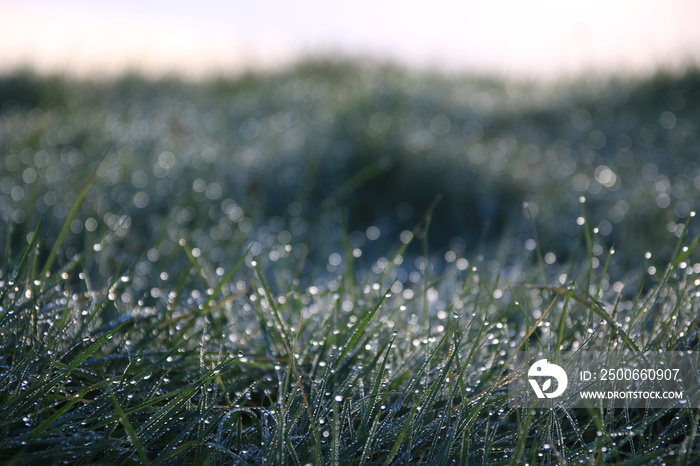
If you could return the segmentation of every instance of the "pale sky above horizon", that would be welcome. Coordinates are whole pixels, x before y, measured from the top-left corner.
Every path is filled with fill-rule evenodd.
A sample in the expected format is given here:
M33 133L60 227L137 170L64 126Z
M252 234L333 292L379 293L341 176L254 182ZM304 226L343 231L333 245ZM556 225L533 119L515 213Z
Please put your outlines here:
M570 76L585 72L651 72L658 66L676 68L688 62L700 63L700 2L689 0L504 0L478 1L356 0L352 2L259 0L255 2L235 0L165 1L109 0L98 2L83 0L0 0L0 71L25 66L80 75L118 73L127 69L138 69L154 74L174 72L197 77L213 72L237 72L252 68L276 68L308 55L345 55L386 60L413 67L462 72L490 73L529 78Z

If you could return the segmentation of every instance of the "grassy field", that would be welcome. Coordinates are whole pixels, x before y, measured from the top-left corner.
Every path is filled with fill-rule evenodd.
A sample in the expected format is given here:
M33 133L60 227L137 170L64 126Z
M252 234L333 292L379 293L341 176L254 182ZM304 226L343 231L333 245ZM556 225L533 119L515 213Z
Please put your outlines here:
M506 385L509 356L525 347L559 350L697 350L700 321L697 201L700 195L700 74L564 83L547 87L482 78L420 75L389 67L312 62L275 74L193 83L126 76L110 82L84 82L20 73L0 78L0 436L0 461L7 463L324 464L694 464L700 460L697 409L515 409L509 406Z

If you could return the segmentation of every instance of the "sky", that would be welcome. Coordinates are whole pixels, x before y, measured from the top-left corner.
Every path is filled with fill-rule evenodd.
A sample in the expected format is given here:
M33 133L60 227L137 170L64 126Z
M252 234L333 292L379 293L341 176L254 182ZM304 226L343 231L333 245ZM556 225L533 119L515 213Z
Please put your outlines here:
M213 73L237 73L250 69L275 69L309 56L338 56L367 57L420 69L500 75L532 79L553 79L593 73L650 73L659 67L677 69L700 60L700 2L693 0L461 0L358 0L340 2L316 0L202 0L196 1L173 0L105 0L101 1L73 0L0 0L0 71L26 66L42 71L84 75L109 75L135 69L155 76L173 72L193 78Z

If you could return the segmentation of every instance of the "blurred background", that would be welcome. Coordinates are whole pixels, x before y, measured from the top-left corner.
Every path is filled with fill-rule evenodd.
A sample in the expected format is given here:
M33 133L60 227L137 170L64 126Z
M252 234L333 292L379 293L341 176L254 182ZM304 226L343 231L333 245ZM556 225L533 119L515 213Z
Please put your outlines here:
M609 270L618 277L638 276L641 267L658 280L700 198L700 72L700 1L497 0L480 2L359 0L335 4L316 0L280 1L79 1L5 0L0 5L0 238L9 259L24 249L41 216L41 239L46 254L68 217L71 231L60 253L60 265L79 258L98 284L123 268L137 271L133 286L144 289L189 269L181 245L184 241L223 271L249 249L262 265L286 264L266 270L317 278L342 272L355 261L378 273L387 268L394 250L408 241L438 195L429 232L413 242L396 274L401 284L430 263L478 264L516 283L525 279L518 273L543 259L553 271L547 281L570 274L574 262L602 268L614 248L617 252ZM104 153L108 152L75 219L68 216L84 183Z
M277 68L311 55L369 57L418 68L545 79L589 73L649 73L661 68L678 70L700 59L700 4L692 0L565 0L423 1L409 0L358 0L346 2L260 0L255 2L212 0L193 1L79 0L3 0L0 4L0 67L5 70L25 66L46 71L59 71L74 74L113 74L132 69L158 75L171 72L198 77L211 73Z

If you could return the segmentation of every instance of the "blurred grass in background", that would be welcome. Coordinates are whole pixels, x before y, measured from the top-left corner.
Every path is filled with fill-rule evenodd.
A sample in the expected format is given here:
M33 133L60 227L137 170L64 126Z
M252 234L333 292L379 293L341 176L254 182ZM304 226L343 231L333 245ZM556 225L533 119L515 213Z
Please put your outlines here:
M0 194L3 240L19 248L42 216L42 240L48 249L86 177L107 149L109 153L71 229L74 234L61 256L70 257L112 235L121 240L104 243L114 250L100 257L130 264L139 259L142 275L178 266L169 257L178 239L192 240L215 261L236 257L249 238L254 238L253 251L291 244L297 257L325 257L339 247L344 224L353 247L364 246L367 227L376 226L382 239L394 243L402 231L412 229L438 194L442 196L431 221L430 252L439 256L451 250L468 254L491 247L508 236L513 254L521 258L532 245L531 213L544 246L562 260L577 248L581 217L580 197L585 196L589 219L597 229L596 257L614 245L624 266L640 265L647 250L657 257L670 256L669 238L693 208L700 192L699 73L694 70L681 77L659 75L651 79L578 82L547 87L482 79L409 74L398 69L345 63L311 62L279 74L255 75L191 84L172 79L151 82L132 75L110 82L77 82L23 72L0 79L0 151L3 155ZM99 276L108 277L115 264L101 263L88 267Z

